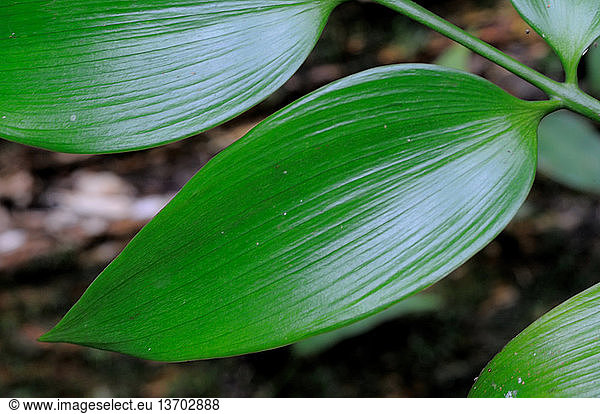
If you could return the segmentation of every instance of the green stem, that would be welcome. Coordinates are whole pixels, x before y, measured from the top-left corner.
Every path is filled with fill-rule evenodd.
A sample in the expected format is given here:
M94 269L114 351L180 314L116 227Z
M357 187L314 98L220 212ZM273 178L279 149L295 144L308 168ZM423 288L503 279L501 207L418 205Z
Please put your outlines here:
M550 98L560 101L564 107L582 114L600 123L600 102L583 92L572 83L561 83L553 80L532 69L497 49L415 3L410 0L374 0L379 3L399 12L455 41L476 53L486 58L508 70L514 74L534 85L546 93Z

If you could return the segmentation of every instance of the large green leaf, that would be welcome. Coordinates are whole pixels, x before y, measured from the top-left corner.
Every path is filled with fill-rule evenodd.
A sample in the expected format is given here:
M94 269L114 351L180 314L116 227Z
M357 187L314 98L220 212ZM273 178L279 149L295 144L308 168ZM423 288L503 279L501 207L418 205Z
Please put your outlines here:
M539 171L560 183L577 190L600 194L600 135L596 130L593 125L583 118L567 111L562 111L552 114L543 119L539 128Z
M150 359L174 361L233 355L276 347L353 322L381 310L439 280L489 242L509 222L530 189L536 162L536 131L539 120L555 104L521 102L485 80L469 74L427 65L402 65L375 69L338 81L307 96L274 115L207 164L105 270L61 322L42 340L71 342L123 352Z
M473 397L600 397L600 283L559 305L527 328L507 345L481 372L469 395Z
M576 76L578 64L584 52L596 38L600 36L600 3L596 0L512 0L513 4L521 15L550 45L562 61L568 79L572 80Z
M170 0L55 0L5 0L0 7L0 137L39 147L65 152L88 153L112 152L144 148L180 139L201 132L237 115L268 96L292 75L313 47L330 12L338 0Z

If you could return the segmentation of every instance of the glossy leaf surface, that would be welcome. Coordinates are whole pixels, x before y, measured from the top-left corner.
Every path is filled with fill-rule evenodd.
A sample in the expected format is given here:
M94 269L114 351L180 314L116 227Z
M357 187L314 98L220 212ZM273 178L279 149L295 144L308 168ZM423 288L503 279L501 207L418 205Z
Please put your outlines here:
M527 328L507 345L483 370L470 393L470 397L600 397L600 283L559 305Z
M576 75L578 64L584 52L596 38L600 36L600 3L596 0L512 0L513 4L520 14L550 45L560 58L567 74L568 79Z
M538 165L539 171L560 183L576 190L600 194L600 135L591 123L582 117L566 111L561 111L549 115L542 120L539 129L539 160Z
M528 103L514 98L492 84L476 76L428 65L400 65L380 68L354 75L316 91L272 116L207 164L99 277L69 313L43 340L73 342L159 360L185 360L233 355L278 347L355 321L383 309L439 280L489 242L510 220L528 193L535 171L537 123L548 109L548 103Z
M212 127L237 115L262 100L285 82L300 65L314 46L329 13L336 4L336 0L203 0L199 1L183 0L94 1L86 0L29 1L7 0L0 7L0 137L39 147L65 152L86 153L114 152L149 147L184 138Z

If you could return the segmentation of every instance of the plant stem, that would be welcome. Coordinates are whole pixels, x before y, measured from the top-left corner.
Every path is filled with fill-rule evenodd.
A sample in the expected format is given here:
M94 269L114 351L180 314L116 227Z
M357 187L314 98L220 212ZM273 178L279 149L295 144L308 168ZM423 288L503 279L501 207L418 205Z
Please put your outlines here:
M571 109L600 123L600 102L583 92L572 83L561 83L553 80L532 69L488 44L410 0L374 0L377 2L399 12L416 21L438 32L455 41L476 53L488 59L544 91L550 98L560 101L563 107Z

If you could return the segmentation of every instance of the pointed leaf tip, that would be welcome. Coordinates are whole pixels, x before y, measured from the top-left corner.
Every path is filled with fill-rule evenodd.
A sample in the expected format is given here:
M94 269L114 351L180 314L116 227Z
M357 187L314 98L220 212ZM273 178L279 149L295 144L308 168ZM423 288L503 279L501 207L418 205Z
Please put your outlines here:
M51 331L48 332L38 337L37 341L40 342L53 342L52 340L52 336Z
M176 361L235 355L277 347L360 320L438 281L489 242L511 219L529 191L536 165L536 127L549 104L520 101L478 76L427 65L400 65L374 69L338 81L304 97L266 120L241 139L208 163L96 280L51 334L62 340L159 360Z
M54 343L61 342L68 342L68 338L61 334L60 322L47 332L36 339L40 342Z

